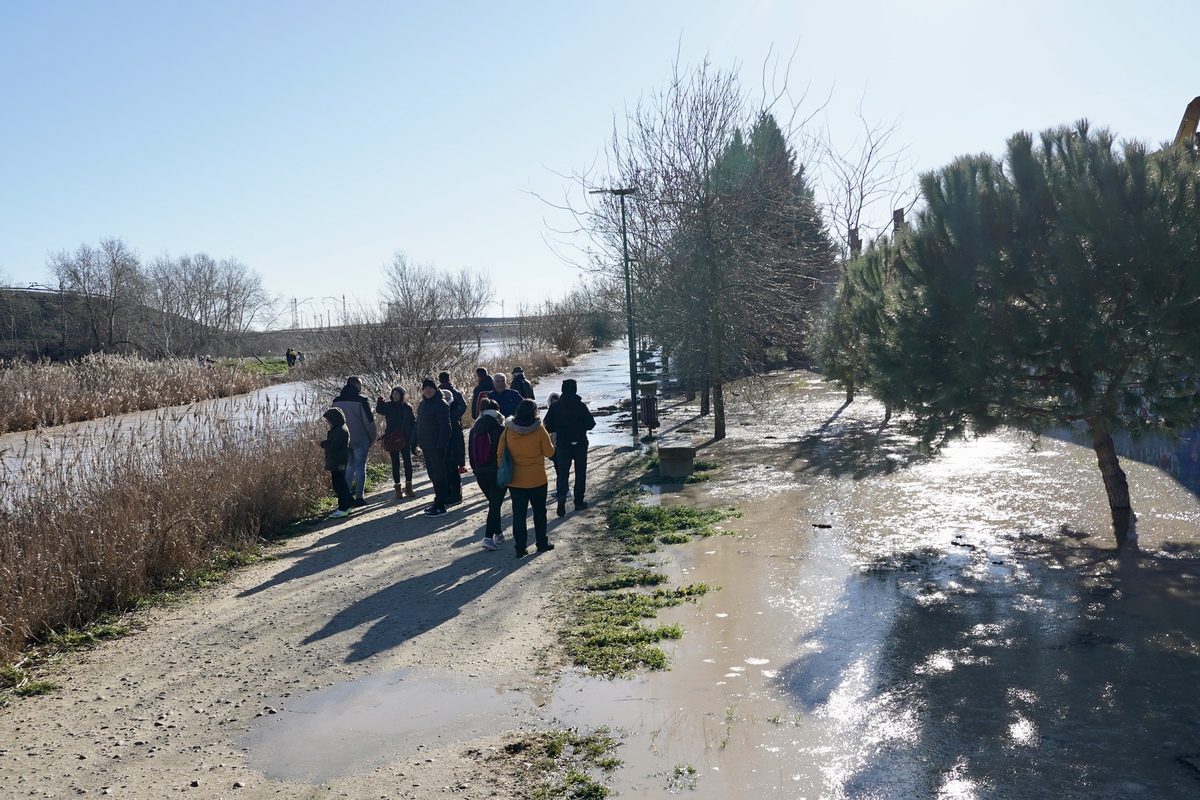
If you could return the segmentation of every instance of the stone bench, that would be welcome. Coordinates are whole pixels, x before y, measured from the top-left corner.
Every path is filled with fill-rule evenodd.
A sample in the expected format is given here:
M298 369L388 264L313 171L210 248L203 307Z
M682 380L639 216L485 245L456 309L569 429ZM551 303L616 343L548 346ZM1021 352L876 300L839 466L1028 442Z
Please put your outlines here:
M663 441L658 444L659 474L664 478L686 478L693 474L696 449L690 442L678 441Z

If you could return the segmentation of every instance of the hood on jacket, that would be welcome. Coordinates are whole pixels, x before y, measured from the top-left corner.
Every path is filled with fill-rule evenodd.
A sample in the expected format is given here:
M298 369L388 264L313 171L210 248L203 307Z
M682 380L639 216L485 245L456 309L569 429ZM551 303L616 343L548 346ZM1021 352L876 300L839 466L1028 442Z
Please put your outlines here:
M341 427L346 425L346 419L343 411L338 408L331 408L322 414L323 418L328 420L336 427Z
M480 413L480 420L484 417L490 417L499 424L503 425L505 421L503 416L496 409L487 409Z
M537 430L542 424L541 419L535 418L531 421L525 420L518 421L515 417L510 417L505 420L505 427L514 432L520 434L528 434Z

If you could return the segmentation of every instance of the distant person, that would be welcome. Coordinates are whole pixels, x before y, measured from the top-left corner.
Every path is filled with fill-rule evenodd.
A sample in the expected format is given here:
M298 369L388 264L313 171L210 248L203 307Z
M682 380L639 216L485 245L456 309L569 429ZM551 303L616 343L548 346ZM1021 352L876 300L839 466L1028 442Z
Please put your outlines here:
M444 371L439 374L439 390L451 392L450 407L450 415L452 427L452 434L449 453L459 474L466 473L466 455L463 440L463 417L467 411L467 403L463 395L457 387L451 382L449 373ZM461 502L461 488L457 493ZM461 482L456 479L455 484L460 486Z
M594 428L596 423L592 414L577 393L577 382L573 379L565 379L562 383L562 391L560 399L548 407L545 422L546 429L557 436L555 463L557 478L557 516L564 517L570 471L573 463L575 469L574 508L578 511L589 507L585 499L588 440L588 432Z
M485 535L481 544L487 550L497 550L502 543L501 520L503 500L508 487L498 486L496 478L498 469L497 450L504 427L504 419L495 400L483 396L480 400L480 411L469 433L467 448L471 467L478 485L488 501L488 511Z
M434 517L446 514L447 497L446 474L446 452L450 441L451 431L449 406L432 378L427 378L422 381L421 398L416 414L416 437L423 454L427 471L434 491L434 499L424 515Z
M296 358L298 366L303 366L305 362L305 355L303 351L297 351Z
M479 367L475 370L477 383L473 390L471 405L471 414L473 419L478 418L481 412L479 400L484 397L494 390L495 386L492 378L484 367Z
M332 518L343 518L349 516L351 504L351 494L346 481L346 471L350 456L350 435L343 412L337 408L331 408L324 413L323 417L329 428L327 438L319 443L325 451L325 469L330 472L332 487L338 500L338 509L328 516Z
M333 406L342 410L350 433L351 456L347 476L347 483L351 485L354 498L352 502L354 506L365 506L366 502L364 497L366 473L365 467L370 447L376 439L377 431L373 410L367 398L362 393L362 380L357 376L349 376L340 394L334 399Z
M505 420L505 429L500 440L497 453L497 465L506 450L510 452L513 464L513 476L507 487L512 498L514 543L517 559L527 555L526 515L531 504L534 518L536 548L540 553L555 549L547 537L547 517L546 506L548 482L544 459L553 457L554 450L547 432L538 416L536 402L524 398L513 416Z
M415 495L412 486L412 449L415 444L415 433L416 421L414 413L407 400L404 388L398 386L393 388L387 401L380 395L376 402L375 413L386 418L386 428L381 440L383 447L390 453L395 495L397 500ZM404 485L400 481L400 463L402 459L404 470Z
M524 372L522 367L518 366L513 368L512 373L512 389L518 392L525 399L535 400L534 391L532 385L525 377Z
M462 430L461 425L454 425L455 398L449 389L438 389L450 410L451 434L447 447L445 465L447 505L452 505L462 502L462 473L466 471L458 465L459 453L462 449Z
M295 367L297 362L297 351L292 348L287 348L285 356L287 367L290 369Z
M521 394L507 387L507 377L502 373L497 373L492 376L494 388L487 396L497 402L501 414L507 418L514 414L524 398Z

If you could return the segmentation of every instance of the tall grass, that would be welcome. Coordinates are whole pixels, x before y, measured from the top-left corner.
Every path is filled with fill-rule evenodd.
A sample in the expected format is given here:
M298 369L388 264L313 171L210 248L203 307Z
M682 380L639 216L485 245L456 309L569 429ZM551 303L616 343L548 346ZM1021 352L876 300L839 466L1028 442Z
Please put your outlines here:
M83 625L107 610L120 608L206 563L224 549L254 542L302 516L313 501L328 492L321 450L314 444L325 435L318 409L303 401L288 405L229 401L183 415L160 413L156 419L131 430L116 423L63 440L61 446L21 461L21 466L0 476L0 664L7 661L30 641L58 628Z
M0 362L0 433L88 420L134 411L142 411L249 392L267 385L270 378L239 367L201 367L192 360L150 361L136 357L106 354L92 354L72 362Z

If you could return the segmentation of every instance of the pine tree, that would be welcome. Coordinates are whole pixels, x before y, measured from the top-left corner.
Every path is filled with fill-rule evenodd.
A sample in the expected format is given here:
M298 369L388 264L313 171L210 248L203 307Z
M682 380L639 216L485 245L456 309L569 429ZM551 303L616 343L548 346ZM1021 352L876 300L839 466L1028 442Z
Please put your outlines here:
M1112 135L1083 123L1033 136L1021 132L1010 139L1003 161L986 156L963 158L921 180L926 206L913 229L892 247L876 250L852 264L843 283L828 350L838 380L866 386L892 408L911 412L928 441L1011 422L1035 429L1081 421L1088 426L1106 491L1118 541L1125 542L1132 516L1128 485L1113 445L1112 432L1176 431L1200 425L1196 359L1200 354L1200 162L1184 148L1152 153L1139 143L1117 145Z

